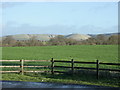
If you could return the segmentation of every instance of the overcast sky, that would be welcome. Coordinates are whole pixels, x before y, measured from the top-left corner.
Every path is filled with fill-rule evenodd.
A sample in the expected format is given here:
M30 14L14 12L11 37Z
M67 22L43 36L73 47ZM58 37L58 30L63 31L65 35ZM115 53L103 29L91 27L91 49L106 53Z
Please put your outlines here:
M2 10L2 12L0 12L0 16L2 16L2 21L0 21L0 30L2 26L2 32L3 36L5 35L24 34L63 34L63 35L75 33L84 34L91 34L110 33L114 33L118 32L118 3L116 2L25 2L8 2L10 3L4 2L6 3L0 3L0 10Z

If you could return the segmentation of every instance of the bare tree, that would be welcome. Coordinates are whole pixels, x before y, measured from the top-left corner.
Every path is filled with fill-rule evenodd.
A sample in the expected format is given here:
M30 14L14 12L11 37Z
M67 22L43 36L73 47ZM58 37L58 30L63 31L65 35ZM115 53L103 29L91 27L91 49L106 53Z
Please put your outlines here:
M28 46L43 46L44 44L40 41L36 39L36 36L31 37L26 43Z
M2 45L5 46L13 46L16 42L16 40L11 36L7 36L6 38L2 40Z
M108 44L120 44L120 35L114 35L110 36L108 40Z
M101 34L100 34L96 36L96 40L97 40L96 44L101 45L106 44L105 41L106 43L107 39L105 35Z

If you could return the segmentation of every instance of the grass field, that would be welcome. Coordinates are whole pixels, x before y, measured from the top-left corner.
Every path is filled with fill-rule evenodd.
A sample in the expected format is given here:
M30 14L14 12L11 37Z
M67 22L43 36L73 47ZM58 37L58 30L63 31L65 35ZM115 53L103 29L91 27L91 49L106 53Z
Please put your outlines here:
M34 47L3 47L2 50L2 59L5 60L10 60L8 59L14 60L18 60L22 59L29 60L50 60L51 58L58 59L62 60L62 59L66 60L70 60L72 57L74 60L87 61L96 61L96 59L98 59L102 62L109 62L113 63L118 62L118 46L116 45L81 45L77 46L50 46Z
M118 46L116 45L80 45L78 46L50 46L34 47L3 47L2 50L2 59L5 60L18 60L22 59L27 60L50 60L52 58L60 60L69 60L74 59L76 61L91 61L95 62L97 59L101 61L100 62L117 63L118 63ZM51 63L49 62L31 62L27 63L26 61L25 65L49 65L50 67ZM3 62L3 64L9 65L11 64L16 65L20 64L17 62ZM101 65L101 67L111 68L117 68L119 67L113 66L105 66ZM71 64L63 63L56 63L56 65L65 65L69 66ZM85 65L81 65L81 66L82 66L95 67L95 65L85 64L87 65L83 64ZM79 66L80 66L80 65L76 64L74 65ZM8 68L12 70L14 68ZM6 70L4 67L3 70ZM39 69L41 68L36 68ZM34 69L36 69L35 67Z
M96 85L101 86L116 87L120 87L119 85L119 81L120 81L118 78L111 78L107 77L98 79L100 80L95 79L96 77L92 75L91 76L89 75L90 76L86 75L82 75L76 74L78 75L73 75L57 74L53 75L44 73L28 73L24 75L18 74L12 73L14 74L3 74L2 76L2 80L13 81L25 81L30 82L28 81L33 82L51 82L60 83L73 84L88 85Z
M51 58L53 58L57 60L69 60L73 59L76 61L91 61L95 62L97 59L101 61L99 62L117 63L118 63L118 46L116 45L81 45L77 46L50 46L32 47L3 47L2 50L2 59L5 60L18 60L22 59L27 60L51 60ZM99 80L99 81L95 79L96 77L92 75L92 76L79 75L72 77L74 76L68 75L54 75L54 76L50 74L30 73L32 74L26 73L25 75L15 74L16 73L11 74L5 73L7 74L2 74L2 80L6 80L23 81L29 81L42 82L40 81L44 79L44 82L54 82L78 84L84 84L95 85L110 86L115 87L119 87L118 82L118 78L111 78L111 79L104 77L106 78L101 77ZM49 65L50 67L51 63L49 62L39 62L41 63L35 62L25 62L24 65ZM20 62L2 62L3 65L20 65ZM50 70L50 68L24 68L24 70ZM75 64L75 66L94 67L96 67L96 65L84 65L80 64L80 65ZM20 68L2 68L2 70L20 70ZM99 67L106 68L119 68L116 66L101 66ZM61 65L68 66L72 64L61 63L56 63L55 65ZM68 70L67 68L66 70Z

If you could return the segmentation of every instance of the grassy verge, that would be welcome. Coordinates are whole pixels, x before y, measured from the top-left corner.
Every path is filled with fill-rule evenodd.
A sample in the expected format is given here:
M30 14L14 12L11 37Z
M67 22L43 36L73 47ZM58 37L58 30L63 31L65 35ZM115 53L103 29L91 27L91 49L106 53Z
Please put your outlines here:
M91 75L87 76L89 75L72 75L68 74L70 75L64 74L56 74L52 75L49 73L27 73L23 75L19 74L15 73L17 74L13 73L15 74L2 74L2 80L18 81L23 81L38 82L50 82L61 83L70 84L74 84L89 85L95 85L102 86L115 87L119 87L119 84L120 80L117 78L99 77L101 78L98 80L97 80L95 76Z

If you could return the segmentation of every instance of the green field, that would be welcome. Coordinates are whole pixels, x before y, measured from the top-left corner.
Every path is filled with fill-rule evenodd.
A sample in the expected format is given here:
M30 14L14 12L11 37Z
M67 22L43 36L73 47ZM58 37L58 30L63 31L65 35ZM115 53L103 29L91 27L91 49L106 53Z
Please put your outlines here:
M118 46L116 45L77 45L75 46L50 46L32 47L3 47L2 50L2 59L5 60L18 60L22 59L27 60L51 60L51 58L53 58L57 60L69 60L74 59L74 61L87 61L87 62L91 61L96 62L97 58L100 62L117 63L118 63ZM46 65L50 66L52 64L49 62L25 62L24 65ZM18 65L21 63L17 62L3 62L3 65ZM76 66L94 67L96 67L96 65L84 64L73 64ZM118 68L118 66L110 66L100 65L101 68ZM69 66L72 64L68 63L56 63L55 65ZM35 69L39 70L40 69L47 69L45 68L26 68L30 70L31 69L35 70ZM16 68L9 68L9 70L19 70ZM8 70L8 68L3 68L3 70Z
M118 46L116 45L79 45L74 46L50 46L32 47L3 47L2 50L2 59L5 60L18 60L22 59L27 60L51 60L51 58L53 58L57 60L69 60L73 59L76 61L91 61L95 62L97 59L101 61L99 62L117 63L118 63ZM109 73L108 71L107 74L104 75L108 77L100 77L100 79L98 80L96 80L96 76L92 75L91 77L91 75L79 74L74 76L74 77L70 75L51 75L51 73L46 74L34 73L26 73L23 75L14 73L12 74L6 73L5 75L3 72L2 76L2 80L6 80L23 81L28 81L41 82L41 80L44 80L44 82L54 82L63 83L80 84L95 85L108 86L115 87L119 87L118 82L119 84L118 78L111 78L110 80ZM25 62L24 65L49 65L50 67L51 63L49 62ZM2 62L3 65L9 65L7 66L14 65L20 65L20 62ZM24 68L24 70L50 70L50 68ZM75 64L75 66L94 67L96 67L96 65L80 64ZM100 68L117 68L118 70L118 66L108 66L100 65ZM68 63L57 63L54 65L70 66L72 65ZM2 68L3 71L8 70L20 70L20 68ZM71 70L69 69L63 69L66 70ZM60 69L58 68L58 70L62 70Z
M5 60L18 60L22 59L29 60L50 60L51 58L63 60L70 60L72 57L74 60L85 61L96 61L97 59L101 61L102 62L109 62L113 63L118 62L118 46L116 45L81 45L77 46L49 46L33 47L3 47L2 50L2 59Z

